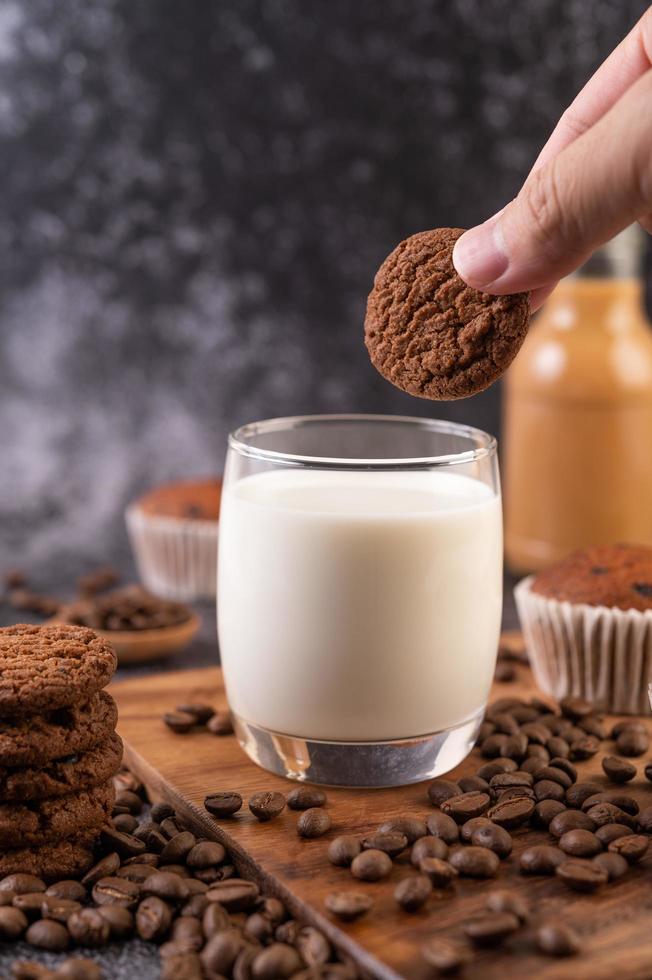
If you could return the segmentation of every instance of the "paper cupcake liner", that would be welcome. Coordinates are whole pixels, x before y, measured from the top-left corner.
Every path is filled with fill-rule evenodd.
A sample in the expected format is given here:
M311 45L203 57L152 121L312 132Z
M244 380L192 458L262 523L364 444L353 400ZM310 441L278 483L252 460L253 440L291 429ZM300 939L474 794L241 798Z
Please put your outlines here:
M216 598L216 585L218 534L218 521L192 520L154 516L145 514L135 505L126 510L126 523L139 575L144 585L152 592L164 598L186 601Z
M518 583L514 591L517 608L533 673L538 686L557 699L569 695L582 697L609 713L652 714L648 690L652 677L652 611L627 610L560 601L536 594L530 587L534 577L530 576Z

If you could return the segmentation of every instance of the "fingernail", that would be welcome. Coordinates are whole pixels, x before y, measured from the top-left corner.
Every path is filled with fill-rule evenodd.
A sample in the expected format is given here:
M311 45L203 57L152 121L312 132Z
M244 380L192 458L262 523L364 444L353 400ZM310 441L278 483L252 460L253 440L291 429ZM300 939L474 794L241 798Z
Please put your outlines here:
M488 289L507 269L509 262L504 250L498 214L482 224L467 231L456 242L453 252L453 263L457 272L468 284L477 289Z

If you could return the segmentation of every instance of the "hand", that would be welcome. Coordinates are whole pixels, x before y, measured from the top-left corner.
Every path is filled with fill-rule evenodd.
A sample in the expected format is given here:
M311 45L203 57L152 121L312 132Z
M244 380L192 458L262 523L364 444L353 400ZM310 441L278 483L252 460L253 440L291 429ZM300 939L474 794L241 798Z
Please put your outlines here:
M469 285L498 295L531 289L532 309L538 308L560 279L579 267L595 249L637 219L648 231L652 231L652 6L597 71L562 116L517 197L488 221L466 232L456 243L452 260L459 274Z

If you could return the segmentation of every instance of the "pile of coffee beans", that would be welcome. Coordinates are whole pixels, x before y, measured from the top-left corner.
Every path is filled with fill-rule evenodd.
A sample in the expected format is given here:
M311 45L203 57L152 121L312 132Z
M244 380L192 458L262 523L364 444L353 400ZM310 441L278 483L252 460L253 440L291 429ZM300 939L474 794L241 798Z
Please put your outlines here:
M241 878L222 843L196 836L168 803L148 805L143 785L126 769L115 777L117 796L111 822L102 829L96 864L79 880L61 880L49 885L30 874L14 874L0 880L0 942L23 940L35 948L52 952L65 952L75 947L97 948L135 936L159 946L162 980L199 980L228 976L236 980L274 980L293 977L297 980L358 980L355 965L337 956L325 934L292 918L279 898L263 895L255 881ZM14 980L102 980L102 970L95 961L76 956L65 960L55 971L32 961L17 961L12 965ZM302 810L299 820L321 809L304 804L325 801L322 791L302 789L290 794L293 808ZM316 818L310 815L307 824L310 828Z
M91 594L74 602L60 607L59 614L61 621L89 627L93 629L111 631L137 631L162 628L181 624L189 619L191 612L186 605L154 596L139 585L130 585L97 595Z

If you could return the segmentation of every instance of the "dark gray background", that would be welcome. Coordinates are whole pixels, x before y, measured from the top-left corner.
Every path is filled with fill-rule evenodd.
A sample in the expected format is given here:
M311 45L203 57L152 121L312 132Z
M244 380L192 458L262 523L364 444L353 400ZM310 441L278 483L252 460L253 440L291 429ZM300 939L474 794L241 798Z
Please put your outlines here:
M370 0L306 3L274 0L0 0L0 460L0 564L27 566L39 580L67 579L102 560L130 563L122 511L132 496L160 480L221 470L227 431L253 418L302 412L383 411L444 416L499 430L499 388L467 401L434 405L403 396L378 377L368 362L361 335L365 300L376 266L400 238L428 226L477 223L515 194L542 142L575 92L646 7L644 0Z

